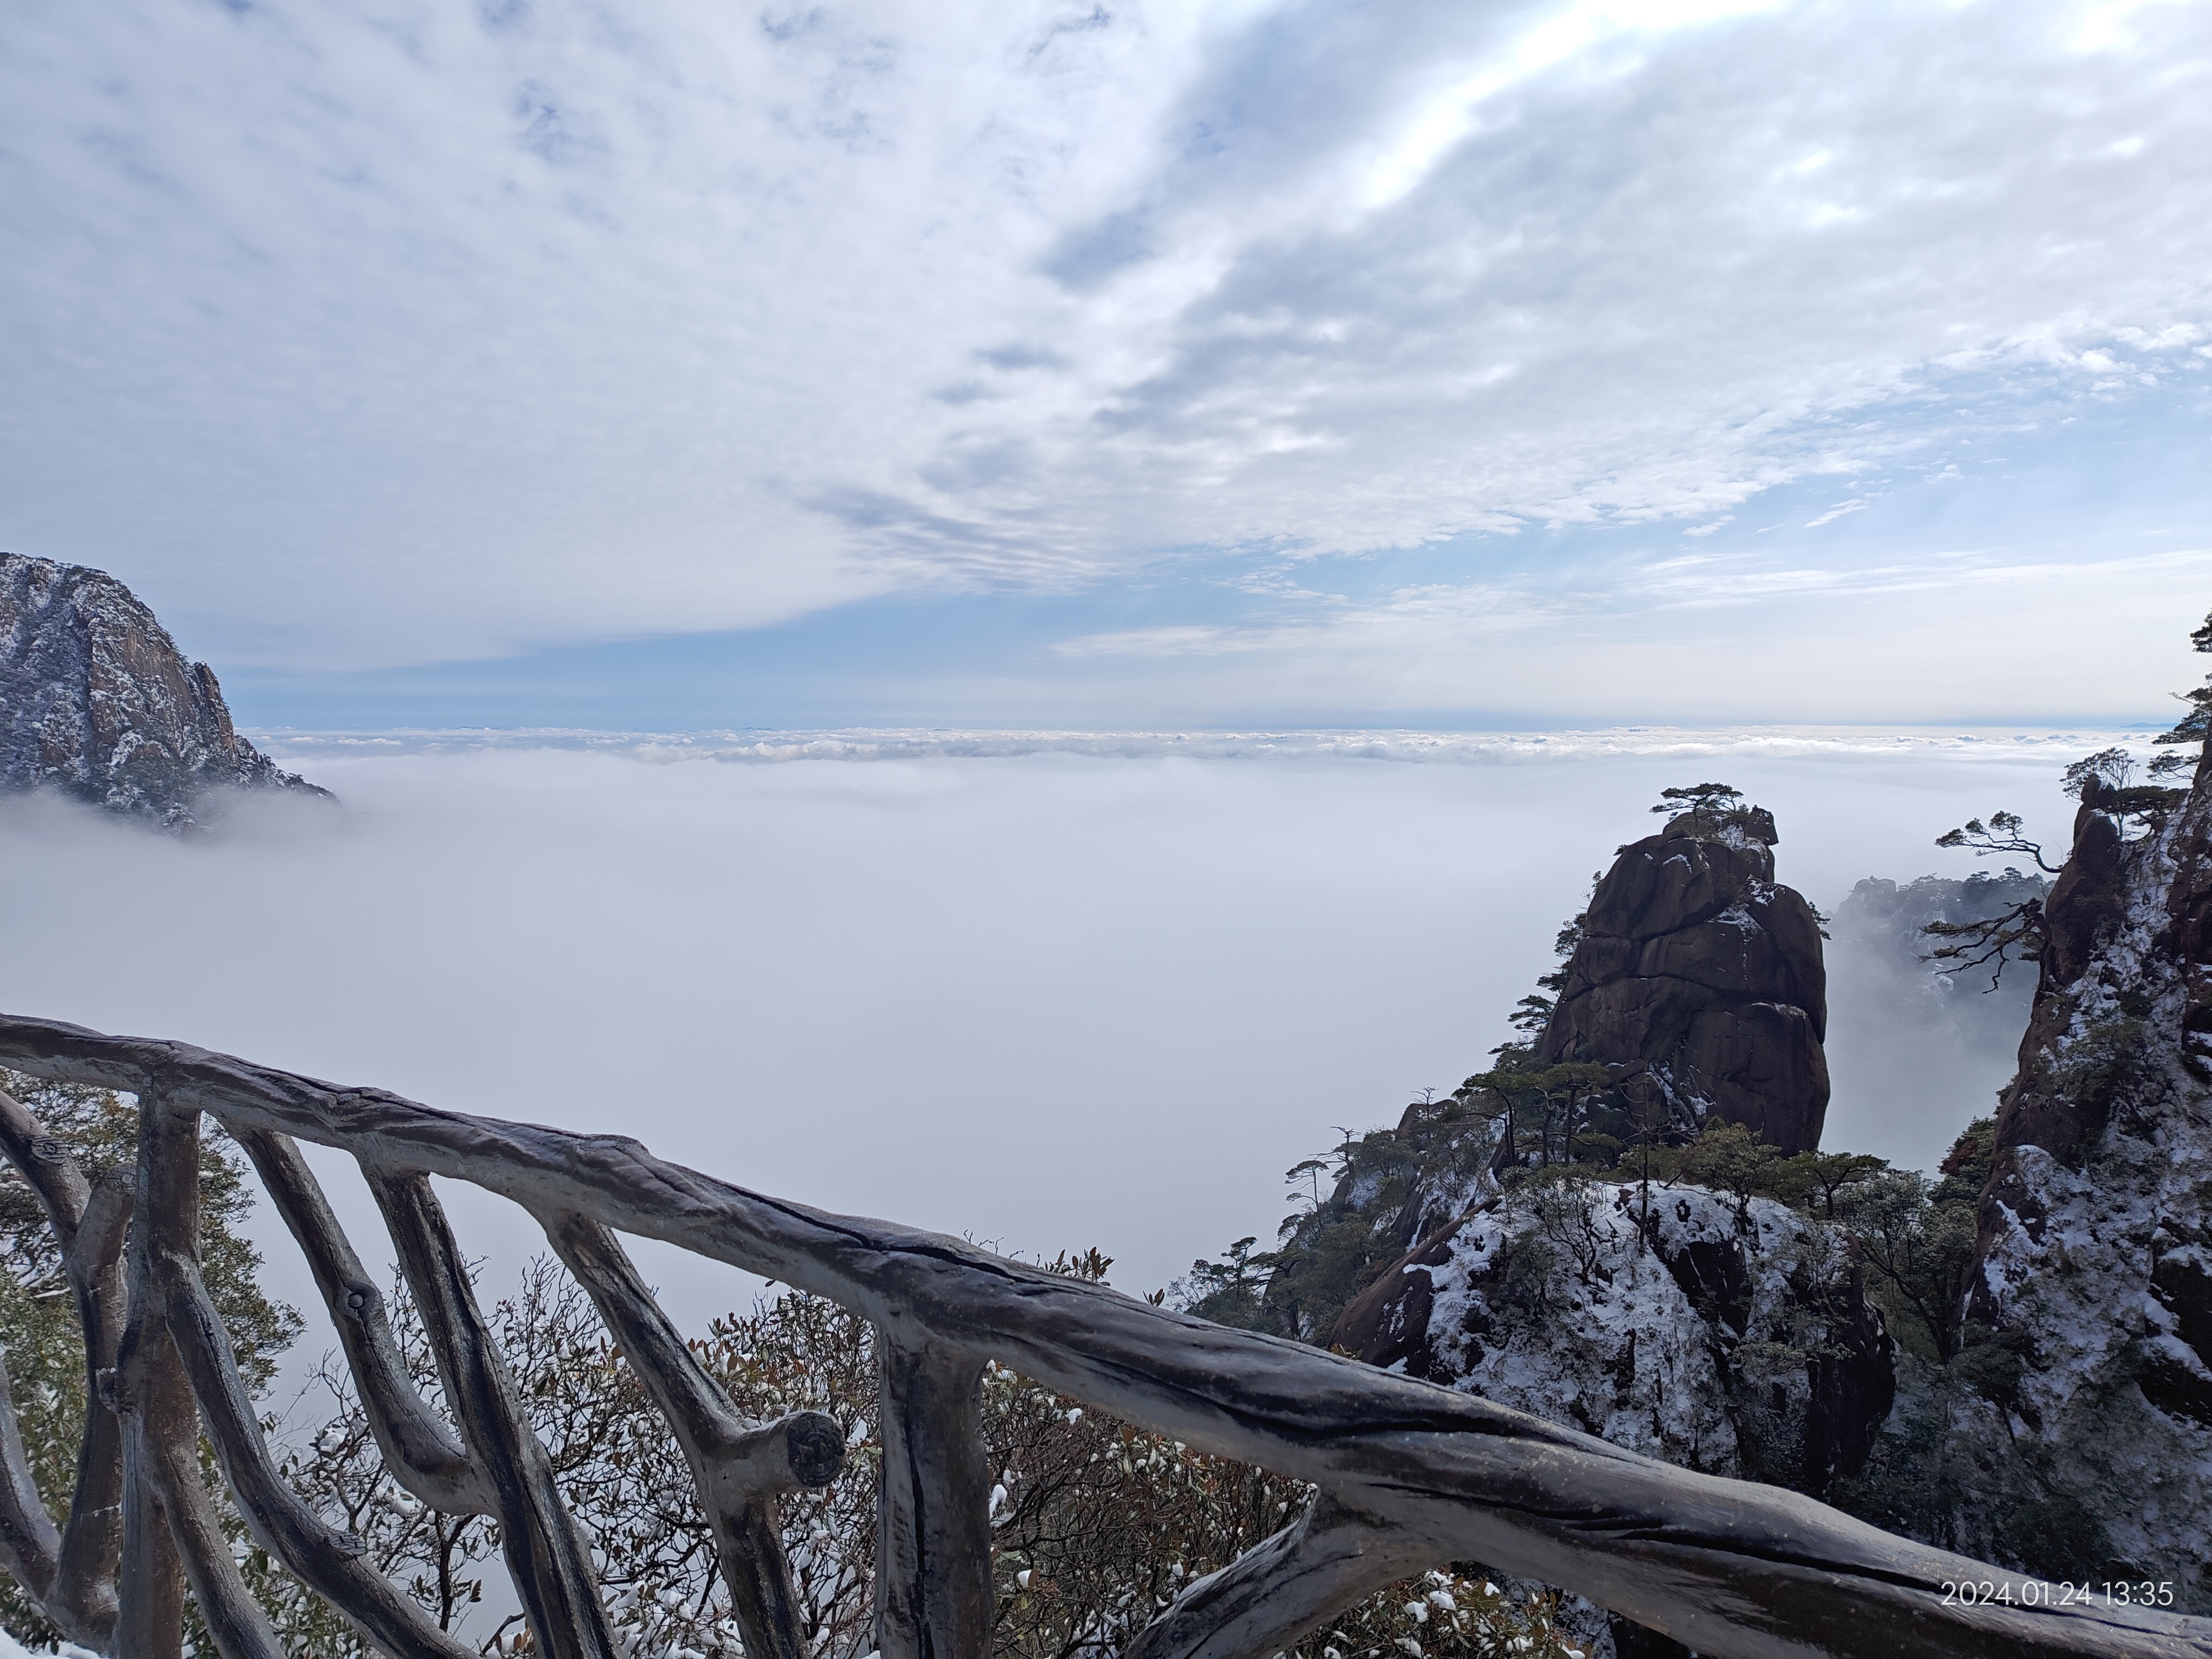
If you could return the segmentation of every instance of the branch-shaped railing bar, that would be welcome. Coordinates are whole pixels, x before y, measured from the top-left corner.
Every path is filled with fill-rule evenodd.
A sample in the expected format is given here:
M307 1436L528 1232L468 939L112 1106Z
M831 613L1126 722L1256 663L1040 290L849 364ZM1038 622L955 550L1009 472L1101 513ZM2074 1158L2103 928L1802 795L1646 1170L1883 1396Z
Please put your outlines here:
M1243 1659L1243 1656L1278 1653L1383 1586L1409 1577L1434 1563L1433 1553L1418 1536L1400 1536L1346 1510L1323 1492L1299 1520L1253 1548L1229 1566L1192 1586L1130 1646L1126 1659Z
M224 1659L283 1659L283 1649L247 1588L198 1471L200 1422L190 1381L169 1328L164 1261L181 1257L197 1264L199 1224L199 1111L167 1102L156 1084L142 1086L135 1214L129 1244L128 1313L112 1380L111 1401L123 1428L125 1528L115 1653L153 1659L181 1659L181 1580L188 1583L204 1623Z
M2054 1586L1885 1534L1796 1493L1673 1468L1525 1414L1293 1343L1224 1328L930 1234L770 1199L654 1158L635 1141L441 1112L379 1091L343 1088L179 1044L105 1036L58 1023L0 1015L0 1063L43 1077L125 1089L179 1113L210 1112L236 1137L287 1136L345 1150L368 1172L428 1332L470 1465L483 1474L541 1651L587 1656L607 1651L587 1559L512 1397L426 1176L471 1182L539 1216L691 1456L709 1516L732 1515L770 1487L765 1452L732 1456L715 1395L702 1389L610 1234L652 1237L839 1302L877 1324L884 1377L878 1632L887 1659L981 1659L990 1634L987 1477L976 1432L976 1370L988 1355L1059 1393L1197 1448L1315 1484L1321 1494L1305 1517L1186 1594L1135 1640L1141 1659L1265 1659L1361 1595L1424 1567L1468 1560L1567 1588L1711 1655L2212 1656L2212 1621L2059 1598ZM162 1474L153 1492L200 1587L189 1493ZM171 1420L132 1404L122 1412L126 1455L178 1444ZM142 1303L167 1297L169 1329L183 1330L193 1298L140 1278L135 1228L130 1333L143 1331ZM124 1620L131 1620L132 1484L126 1474ZM141 1168L140 1207L183 1208ZM2007 1600L1947 1598L1944 1583L1988 1582Z
M560 1495L549 1455L526 1420L511 1375L476 1302L466 1265L427 1176L364 1162L363 1170L398 1252L401 1269L420 1311L444 1389L472 1456L485 1470L509 1572L540 1650L556 1659L621 1659L597 1590L588 1548Z
M488 1515L493 1512L488 1482L453 1432L417 1394L386 1315L384 1296L365 1271L337 1221L313 1172L288 1136L248 1129L234 1137L254 1166L280 1215L305 1255L338 1338L386 1467L398 1482L428 1507L449 1515Z
M826 1413L798 1412L765 1426L749 1428L655 1301L611 1231L586 1217L562 1212L541 1218L557 1255L591 1298L635 1374L677 1434L714 1537L719 1561L746 1652L753 1659L808 1659L774 1502L781 1492L829 1485L843 1466L845 1449L842 1431Z
M92 1292L83 1310L94 1409L81 1462L107 1470L118 1501L75 1507L70 1533L98 1542L98 1517L107 1516L105 1571L76 1575L106 1594L92 1618L69 1618L66 1541L42 1508L0 1376L0 1559L70 1636L113 1654L179 1654L186 1583L224 1659L275 1659L283 1650L245 1586L193 1461L203 1426L247 1528L268 1552L393 1659L465 1659L472 1653L364 1562L362 1540L330 1526L285 1483L272 1458L198 1258L199 1109L171 1104L153 1079L143 1082L136 1182L117 1172L95 1187L19 1103L0 1092L0 1145L44 1198L73 1279ZM240 1127L236 1134L306 1256L331 1316L390 1473L426 1503L447 1513L494 1516L538 1652L600 1657L616 1653L586 1552L475 1301L460 1254L425 1176L362 1166L419 1307L448 1399L458 1400L466 1444L416 1393L377 1293L295 1143L277 1132ZM777 1494L833 1480L843 1460L842 1435L827 1415L805 1412L757 1429L744 1424L653 1303L609 1233L579 1218L564 1218L557 1231L659 1403L705 1461L701 1495L716 1520L721 1564L759 1654L804 1655L776 1513ZM134 1202L146 1225L131 1232L128 1279L118 1265ZM664 1379L678 1365L692 1373L672 1389Z
M327 1524L286 1484L270 1455L247 1389L240 1376L229 1337L203 1281L197 1254L187 1240L172 1237L156 1241L154 1264L169 1332L180 1354L220 1467L254 1538L298 1578L348 1616L360 1632L394 1659L470 1659L472 1650L436 1628L420 1608L364 1561L361 1540Z

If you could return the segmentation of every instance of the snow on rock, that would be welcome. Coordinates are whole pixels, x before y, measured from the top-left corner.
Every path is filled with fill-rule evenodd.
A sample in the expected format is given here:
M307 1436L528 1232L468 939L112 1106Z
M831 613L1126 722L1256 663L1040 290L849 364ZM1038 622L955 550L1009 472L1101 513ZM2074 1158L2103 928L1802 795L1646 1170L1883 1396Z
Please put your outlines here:
M2081 1574L2171 1580L2189 1611L2212 1613L2212 775L2201 764L2188 799L2131 838L2124 830L2129 801L2094 778L2084 790L2072 854L2046 902L2050 937L2017 1077L1999 1104L1996 1162L1980 1208L1979 1270L1968 1309L1994 1352L2018 1353L2017 1366L1995 1372L1982 1413L1981 1436L2033 1460L2042 1485L2083 1516Z
M239 787L324 792L280 769L235 732L215 676L204 663L188 663L150 611L121 583L100 571L0 552L0 790L52 787L108 810L182 832L196 828L195 806L212 788Z
M1330 1340L1369 1362L1584 1430L1630 1449L1709 1473L1778 1482L1820 1495L1859 1469L1894 1395L1893 1346L1838 1231L1769 1200L1565 1174L1499 1189L1486 1170L1479 1183L1489 1195L1425 1239L1350 1304ZM1676 1644L1574 1597L1565 1598L1561 1621L1594 1659L1686 1652Z
M1771 1480L1816 1492L1857 1467L1892 1396L1890 1343L1838 1232L1775 1201L1707 1191L1576 1178L1518 1187L1488 1199L1377 1280L1346 1310L1334 1340L1370 1362L1572 1425L1634 1450L1710 1473Z
M1404 1195L1395 1206L1352 1204L1348 1179L1330 1207L1370 1219L1362 1247L1376 1264L1328 1331L1331 1343L1376 1364L1495 1400L1687 1467L1785 1484L1820 1496L1858 1468L1894 1394L1892 1342L1840 1231L1774 1200L1598 1176L1589 1164L1562 1167L1506 1139L1513 1116L1475 1078L1451 1099L1413 1106L1381 1149L1361 1146ZM1683 1132L1712 1112L1751 1125L1786 1152L1816 1144L1828 1086L1820 1048L1826 1007L1819 920L1799 895L1774 883L1774 819L1758 807L1698 808L1626 848L1593 893L1536 1057L1542 1062L1599 1061L1623 1089L1662 1088Z
M34 1650L24 1646L3 1630L0 1630L0 1659L51 1659L57 1655L62 1659L99 1659L99 1656L88 1650L69 1643L63 1643L56 1649Z

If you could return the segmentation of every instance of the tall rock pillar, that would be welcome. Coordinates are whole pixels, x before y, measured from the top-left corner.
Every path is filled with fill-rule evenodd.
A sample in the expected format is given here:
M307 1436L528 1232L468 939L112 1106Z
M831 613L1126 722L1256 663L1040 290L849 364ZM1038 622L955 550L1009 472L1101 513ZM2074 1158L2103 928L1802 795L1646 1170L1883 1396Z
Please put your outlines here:
M1538 1047L1546 1063L1583 1059L1617 1066L1630 1097L1692 1129L1712 1115L1744 1124L1788 1154L1817 1147L1831 1089L1824 1054L1826 983L1818 915L1798 892L1775 883L1773 847L1778 839L1771 813L1756 807L1699 805L1680 812L1658 833L1624 847L1593 894L1560 994Z

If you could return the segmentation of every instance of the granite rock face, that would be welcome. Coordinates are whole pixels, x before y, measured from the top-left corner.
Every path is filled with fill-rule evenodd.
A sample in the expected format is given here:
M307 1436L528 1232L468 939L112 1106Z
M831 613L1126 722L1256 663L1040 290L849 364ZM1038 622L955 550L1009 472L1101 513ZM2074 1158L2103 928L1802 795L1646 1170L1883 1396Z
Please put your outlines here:
M1774 820L1760 808L1684 812L1659 833L1625 847L1593 894L1560 994L1538 1048L1546 1063L1585 1059L1620 1068L1623 1086L1690 1130L1713 1115L1746 1125L1788 1154L1818 1146L1831 1087L1821 1045L1827 1019L1819 917L1798 892L1774 882Z
M1839 1232L1770 1199L1742 1201L1686 1184L1644 1194L1633 1182L1595 1180L1499 1192L1425 1241L1347 1308L1331 1340L1368 1362L1541 1415L1682 1467L1785 1485L1818 1496L1860 1467L1895 1392L1891 1341Z
M2188 795L2165 811L2133 812L2121 793L2092 778L2082 790L2071 854L2045 903L2047 934L2017 1077L2001 1098L1996 1128L1997 1153L1980 1206L1978 1261L1966 1312L1986 1352L2018 1357L1985 1389L1990 1399L1954 1428L2033 1464L2044 1490L2070 1512L2081 1549L2105 1574L2171 1581L2181 1607L2212 1613L2212 773L2201 762Z
M1623 848L1583 916L1545 1032L1518 1061L1470 1079L1449 1097L1412 1103L1395 1128L1345 1142L1334 1189L1291 1224L1255 1310L1238 1322L1334 1347L1378 1366L1517 1407L1677 1464L1828 1496L1859 1474L1895 1399L1897 1349L1843 1228L1767 1198L1638 1181L1601 1147L1620 1146L1600 1109L1588 1103L1534 1151L1515 1083L1566 1065L1594 1098L1640 1091L1669 1145L1692 1139L1711 1114L1748 1124L1788 1153L1816 1146L1829 1091L1822 1050L1826 1000L1819 918L1800 896L1774 884L1772 817L1757 808L1682 811L1661 833ZM1684 1654L1678 1645L1579 1602L1568 1619L1592 1659Z
M1896 1347L1840 1230L1767 1199L1734 1197L1686 1184L1644 1192L1619 1176L1498 1186L1485 1162L1475 1176L1425 1171L1393 1223L1434 1219L1458 1194L1480 1194L1371 1281L1328 1332L1329 1345L1380 1367L1516 1407L1686 1468L1781 1484L1822 1498L1860 1473L1897 1395ZM1589 1659L1689 1659L1686 1648L1571 1597L1561 1615Z
M187 662L155 616L125 586L100 571L12 554L0 554L0 790L52 787L114 812L182 833L199 826L194 812L212 789L235 788L325 792L279 769L234 731L215 676L205 664Z

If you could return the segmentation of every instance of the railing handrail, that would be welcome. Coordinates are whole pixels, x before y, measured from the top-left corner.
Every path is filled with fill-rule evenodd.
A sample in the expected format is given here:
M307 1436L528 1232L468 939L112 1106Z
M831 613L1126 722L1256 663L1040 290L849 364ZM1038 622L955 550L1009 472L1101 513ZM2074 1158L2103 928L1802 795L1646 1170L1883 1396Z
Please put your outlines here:
M174 1042L108 1036L57 1021L0 1014L0 1064L48 1079L158 1095L173 1106L206 1112L234 1133L265 1131L347 1151L374 1169L463 1180L515 1201L544 1220L570 1215L669 1244L836 1301L878 1324L891 1349L990 1357L1069 1397L1194 1447L1316 1485L1326 1500L1277 1550L1386 1565L1469 1560L1565 1588L1713 1656L2021 1654L2212 1656L2212 1620L2060 1597L2041 1581L1899 1538L1786 1489L1686 1471L1492 1402L1294 1342L1223 1327L930 1233L773 1199L655 1157L638 1141L434 1109L380 1090L342 1086ZM1238 1649L1171 1632L1139 1639L1147 1650L1226 1656ZM1208 1595L1264 1587L1265 1561L1229 1568ZM1990 1584L1997 1599L1946 1597L1945 1584Z

